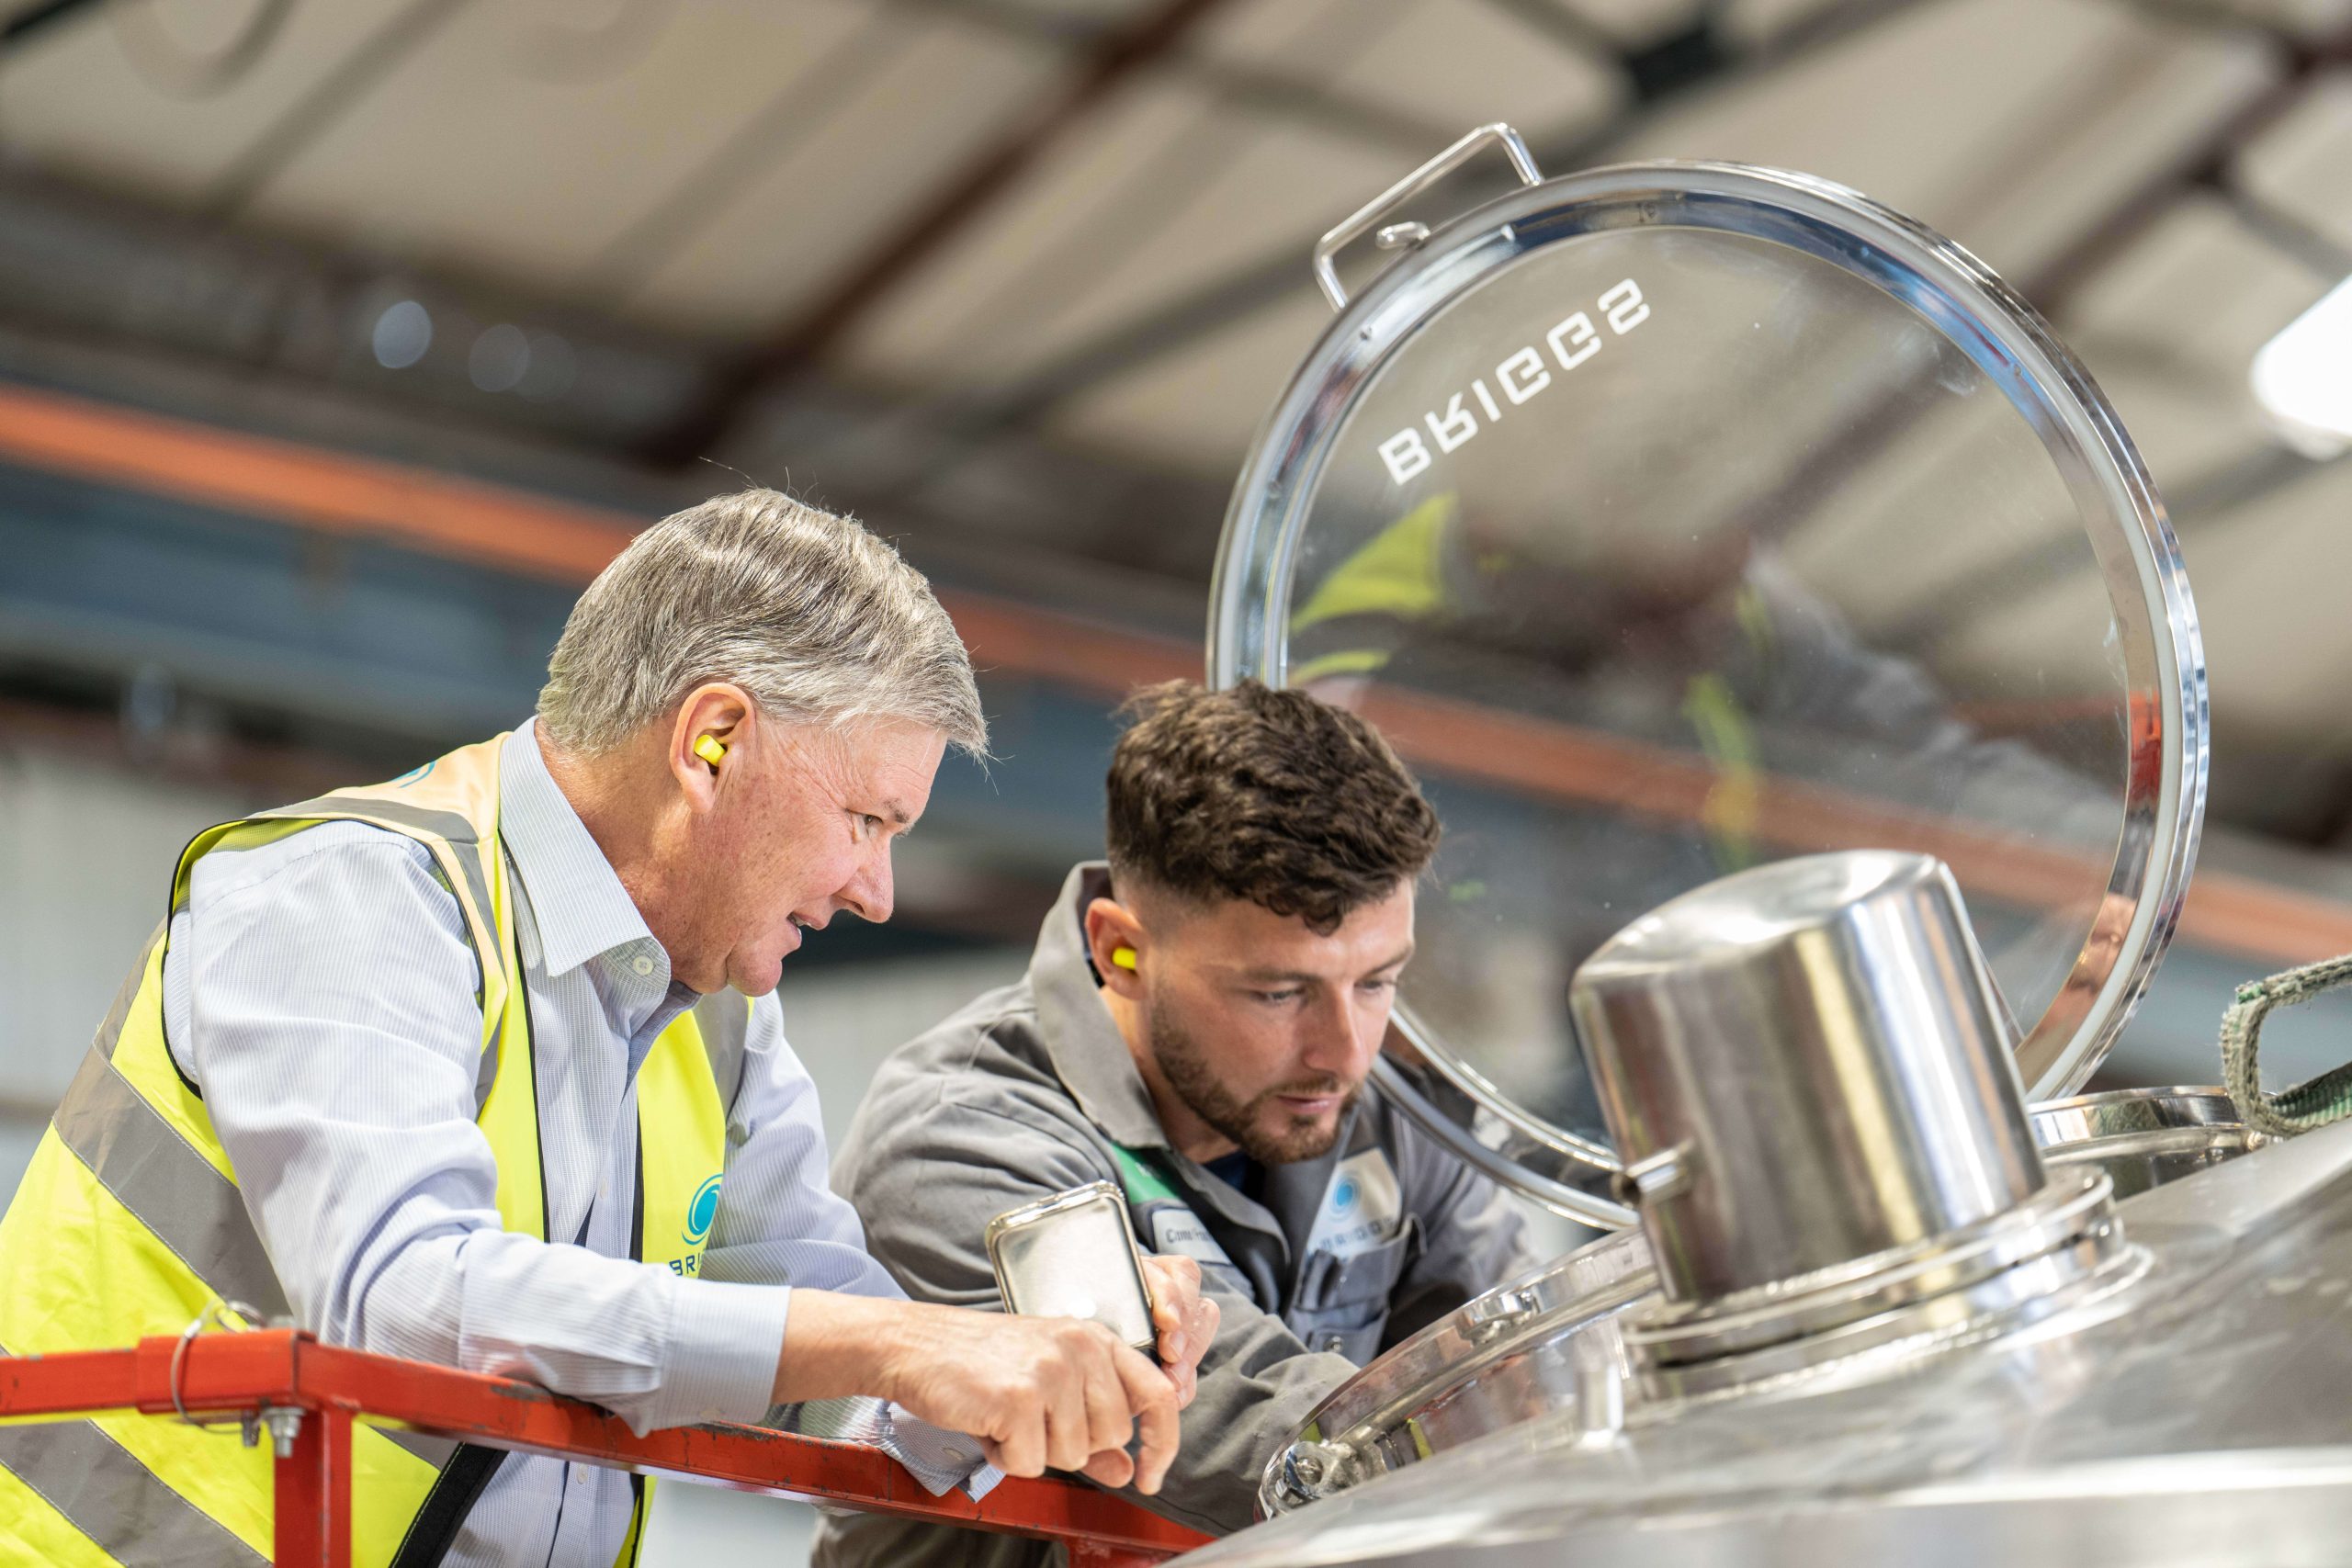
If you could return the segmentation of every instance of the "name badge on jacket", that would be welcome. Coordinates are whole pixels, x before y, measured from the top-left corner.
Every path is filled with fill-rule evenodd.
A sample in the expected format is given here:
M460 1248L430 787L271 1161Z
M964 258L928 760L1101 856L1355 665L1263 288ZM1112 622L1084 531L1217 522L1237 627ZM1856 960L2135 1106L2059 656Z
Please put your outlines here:
M1148 1216L1154 1253L1186 1255L1205 1265L1219 1265L1232 1269L1230 1257L1190 1208L1178 1203L1152 1208Z

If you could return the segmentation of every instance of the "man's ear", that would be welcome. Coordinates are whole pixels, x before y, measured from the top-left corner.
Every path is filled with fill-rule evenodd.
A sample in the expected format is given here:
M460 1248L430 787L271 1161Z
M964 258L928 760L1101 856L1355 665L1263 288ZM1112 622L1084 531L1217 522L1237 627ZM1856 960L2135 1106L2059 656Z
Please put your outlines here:
M695 689L680 703L668 740L666 765L688 798L706 809L714 803L729 769L747 766L753 746L758 710L743 689L728 682L710 682Z
M1090 902L1084 913L1085 932L1092 962L1104 987L1127 1000L1139 1000L1145 992L1139 971L1148 959L1148 942L1141 924L1128 908L1113 897L1096 897Z

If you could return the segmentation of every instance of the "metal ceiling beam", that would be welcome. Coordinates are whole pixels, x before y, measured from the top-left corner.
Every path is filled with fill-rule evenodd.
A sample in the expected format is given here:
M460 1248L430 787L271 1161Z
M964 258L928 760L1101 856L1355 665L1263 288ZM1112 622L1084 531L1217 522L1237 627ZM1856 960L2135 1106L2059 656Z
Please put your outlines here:
M2074 243L2018 283L2018 290L2047 317L2058 318L2089 282L2141 238L2192 189L2225 181L2229 165L2241 149L2295 105L2315 73L2352 52L2352 28L2318 47L2294 48L2285 74L2152 176L2124 193L2087 223ZM1911 389L1934 378L1931 366L1903 385L1889 387L1861 416L1818 446L1790 477L1747 509L1739 528L1749 533L1775 533L1811 513L1813 502L1905 430ZM1978 595L2050 580L2050 574L2082 565L2081 548L2070 532L2061 540L2030 546L1940 591L1935 603L1883 633L1888 645L1925 650L1953 629ZM2260 452L2191 480L2174 497L2177 513L2187 515L2216 514L2298 480L2314 467L2290 452ZM2312 259L2299 246L2298 259Z
M904 51L905 18L919 17L972 26L1026 45L1057 48L1077 55L1100 45L1108 26L1061 19L1014 0L882 0L858 28L793 76L767 105L721 143L656 203L635 217L573 282L578 296L611 301L633 293L758 178L794 152ZM1206 56L1195 49L1172 49L1160 63L1171 78L1183 80L1223 109L1237 109L1405 154L1444 141L1452 130L1387 104L1332 91L1300 74Z
M675 426L653 445L649 456L672 464L684 463L717 446L760 388L812 363L933 256L998 203L1052 145L1139 72L1163 57L1228 0L1163 0L1142 17L1104 36L1061 85L973 155L932 194L888 228L879 243L851 263L808 308L770 342L720 370Z
M2272 126L2301 100L2316 76L2352 61L2352 28L2313 44L2277 38L2285 58L2280 79L2219 126L2213 135L2168 165L2086 228L2075 243L2041 268L2025 294L2046 316L2060 316L2081 288L2175 209L2180 197L2198 188L2226 188L2232 161L2241 150Z
M12 49L76 13L95 10L98 0L42 0L13 12L0 27L0 50Z
M918 491L956 466L972 449L1009 432L1033 424L1084 392L1240 322L1306 287L1308 236L1303 235L1067 350L1007 387L967 396L945 406L934 424L935 442L914 458L905 477L867 504L880 506ZM1597 161L1659 117L1707 90L1728 89L1866 32L1896 17L1949 0L1842 0L1746 51L1720 43L1712 49L1708 69L1682 75L1655 74L1652 92L1599 127L1536 148L1540 166L1552 169L1577 168ZM1464 200L1486 187L1465 179Z
M276 118L212 183L202 203L207 215L218 220L235 217L280 173L351 110L456 15L468 0L415 0L366 39Z
M888 9L876 6L860 24L786 77L765 105L723 139L650 205L634 215L572 281L574 294L610 302L631 296L707 229L763 173L783 164L868 87L903 52L902 28Z
M2089 545L2072 518L2054 522L2054 532L1936 585L1933 600L1874 632L1876 646L1928 655L1947 637L1963 629L1967 617L1988 604L2010 604L2090 568ZM2195 528L2201 538L2259 502L2324 472L2332 463L2309 459L2283 447L2264 446L2229 459L2171 487L2166 509L2177 533Z
M1236 58L1207 55L1190 44L1180 44L1167 51L1159 65L1172 77L1187 81L1225 105L1407 152L1442 143L1456 131L1392 103L1340 91L1300 74ZM1060 18L1018 0L885 0L890 6L907 12L951 18L988 28L1001 35L1029 40L1052 39L1076 51L1097 46L1110 28L1107 24Z

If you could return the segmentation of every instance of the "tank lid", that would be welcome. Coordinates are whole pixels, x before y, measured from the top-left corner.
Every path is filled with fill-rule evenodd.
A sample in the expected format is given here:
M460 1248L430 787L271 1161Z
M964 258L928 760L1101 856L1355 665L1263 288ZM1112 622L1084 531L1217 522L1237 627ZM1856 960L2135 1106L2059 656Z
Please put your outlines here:
M1871 849L1932 853L1956 874L2019 1040L2019 1074L2033 1099L2072 1093L2112 1043L2161 957L2191 864L2205 791L2203 655L2181 563L2153 484L2102 393L2034 312L1964 250L1849 189L1800 175L1721 164L1629 164L1544 182L1513 132L1485 127L1328 235L1316 268L1341 310L1274 407L1242 471L1227 522L1209 621L1210 679L1302 686L1372 717L1415 765L1445 824L1381 1077L1392 1094L1476 1164L1555 1208L1600 1224L1624 1224L1604 1179L1613 1164L1567 1007L1568 977L1607 938L1659 903L1742 867L1818 851ZM1523 186L1428 233L1414 202L1424 186L1498 144ZM1334 253L1374 229L1403 254L1349 301Z

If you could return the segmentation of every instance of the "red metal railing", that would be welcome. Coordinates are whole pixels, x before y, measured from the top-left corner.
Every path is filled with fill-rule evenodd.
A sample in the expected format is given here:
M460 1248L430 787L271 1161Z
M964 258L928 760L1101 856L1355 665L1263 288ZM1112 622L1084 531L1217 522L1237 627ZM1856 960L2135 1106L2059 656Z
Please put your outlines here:
M331 1347L295 1330L205 1334L188 1341L177 1369L177 1393L187 1415L211 1421L253 1416L276 1454L276 1563L278 1568L347 1568L352 1560L350 1456L354 1417L491 1446L973 1528L1064 1540L1074 1563L1094 1568L1159 1562L1207 1539L1112 1495L1062 1481L1008 1479L977 1504L956 1492L936 1499L880 1450L727 1424L633 1435L618 1418L533 1385ZM129 1348L0 1359L0 1416L64 1418L126 1410L175 1420L175 1337L160 1337Z

